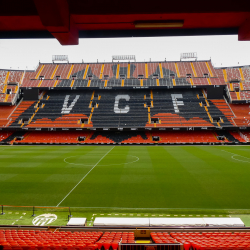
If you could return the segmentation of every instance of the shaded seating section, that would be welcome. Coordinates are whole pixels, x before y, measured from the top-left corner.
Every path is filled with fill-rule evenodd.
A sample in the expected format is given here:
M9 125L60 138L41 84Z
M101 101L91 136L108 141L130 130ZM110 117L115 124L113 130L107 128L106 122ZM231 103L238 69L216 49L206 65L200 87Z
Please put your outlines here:
M11 127L18 127L43 128L88 128L92 127L97 128L118 128L122 130L124 128L130 128L161 127L195 127L234 126L233 115L226 101L222 100L206 100L203 96L202 91L197 89L165 90L136 89L102 90L77 90L65 91L51 90L41 99L37 102L31 102L23 101L17 108L11 117Z
M153 106L150 110L150 114L151 118L158 119L158 122L153 123L149 121L146 126L149 127L178 127L182 126L195 127L209 127L218 126L217 122L212 119L215 117L221 117L223 120L223 126L232 126L225 115L210 101L206 101L203 95L201 90L197 90L163 91L153 90Z
M219 141L213 131L152 131L151 133L147 131L147 135L151 137L151 138L155 137L159 137L159 143L206 143L210 143L221 142L220 139Z
M16 141L16 143L79 143L79 137L83 137L87 138L89 136L89 132L87 131L31 131L33 132L28 132L24 135L24 139L20 141Z
M21 250L27 250L31 249L36 250L40 250L47 249L45 250L54 249L75 249L79 250L82 249L86 249L93 250L99 248L95 243L99 240L103 233L101 232L83 232L59 231L53 232L49 231L31 230L0 230L0 245L2 245L4 250L10 249Z
M201 232L203 233L197 232L173 232L169 234L178 242L183 243L184 249L184 250L195 249L248 249L250 246L250 233L248 232L233 232L235 233L229 232Z
M148 143L152 142L148 136L142 131L95 131L90 137L87 142L90 143L115 143Z
M148 119L148 110L144 106L145 101L144 96L150 92L146 90L113 90L105 91L99 90L94 93L101 96L100 100L95 101L98 103L98 108L95 108L92 117L93 126L99 128L123 128L144 127Z
M246 142L246 141L243 137L243 135L242 137L238 131L229 131L230 134L236 139L240 142Z
M64 91L49 91L45 97L39 103L37 107L39 107L35 115L32 120L27 126L30 127L44 127L48 128L53 127L64 127L71 128L92 127L91 121L89 119L92 107L90 107L91 96L93 95L93 91L70 91L72 92ZM31 111L25 114L30 117L33 115L34 110L29 110Z
M11 135L13 134L13 132L7 131L1 131L0 134L0 142L6 139Z

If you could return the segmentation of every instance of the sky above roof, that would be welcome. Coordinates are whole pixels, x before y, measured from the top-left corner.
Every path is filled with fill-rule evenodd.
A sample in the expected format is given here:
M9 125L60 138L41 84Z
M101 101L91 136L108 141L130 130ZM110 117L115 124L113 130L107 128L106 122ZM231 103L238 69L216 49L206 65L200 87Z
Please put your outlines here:
M151 61L180 61L180 53L191 52L197 52L198 60L212 60L214 67L225 67L250 65L250 41L243 42L239 42L237 35L230 35L226 36L202 36L170 37L131 38L115 38L93 39L80 39L78 46L61 46L56 39L0 39L0 69L23 69L34 70L37 66L39 62L44 63L52 63L52 55L68 55L70 63L89 62L112 62L112 55L135 55L138 62Z

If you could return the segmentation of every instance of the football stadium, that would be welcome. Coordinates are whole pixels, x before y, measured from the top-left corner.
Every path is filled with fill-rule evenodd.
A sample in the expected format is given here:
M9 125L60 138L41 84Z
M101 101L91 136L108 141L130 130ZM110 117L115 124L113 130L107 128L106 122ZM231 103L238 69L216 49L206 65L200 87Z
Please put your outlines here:
M69 62L68 55L53 55L51 63L39 61L34 70L0 69L0 250L218 250L250 250L250 187L249 183L250 169L250 65L225 67L215 67L212 60L198 60L196 52L182 53L179 61L137 61L135 55L113 55L109 62ZM246 0L237 6L224 1L211 3L206 10L192 3L169 3L160 0L156 1L162 7L147 5L141 0L124 4L107 1L102 2L73 0L31 0L1 2L0 19L0 39L41 38L57 39L61 45L77 45L80 38L137 37L212 35L222 35L237 34L240 41L250 41L250 10Z

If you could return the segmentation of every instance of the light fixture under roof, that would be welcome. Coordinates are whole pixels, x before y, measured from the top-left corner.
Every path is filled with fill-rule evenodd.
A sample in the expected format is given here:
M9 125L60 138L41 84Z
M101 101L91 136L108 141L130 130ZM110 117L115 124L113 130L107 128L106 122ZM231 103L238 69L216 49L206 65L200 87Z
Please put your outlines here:
M184 23L184 21L182 20L168 20L164 21L136 21L134 24L136 29L137 28L178 28L183 27Z

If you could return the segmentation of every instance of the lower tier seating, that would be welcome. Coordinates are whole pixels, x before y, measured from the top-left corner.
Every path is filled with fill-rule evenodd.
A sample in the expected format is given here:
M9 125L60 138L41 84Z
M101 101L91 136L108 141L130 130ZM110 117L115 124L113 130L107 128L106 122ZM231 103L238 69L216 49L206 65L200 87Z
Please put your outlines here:
M245 137L238 131L231 131L229 132L225 130L213 131L204 130L206 131L94 131L42 131L22 132L22 134L18 134L18 132L13 133L3 132L0 133L0 140L6 140L9 136L9 143L21 144L30 143L34 144L39 143L62 143L85 144L104 143L102 144L117 143L127 144L131 143L135 144L142 143L189 143L209 143L232 142L246 142ZM217 136L222 136L225 138L223 140L219 140ZM23 136L23 139L16 139L16 134L18 137Z
M13 132L7 131L1 131L0 134L0 142L6 139L13 134Z

